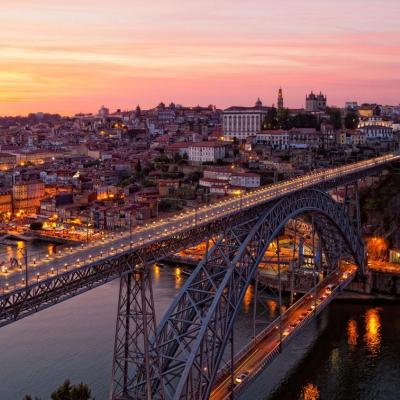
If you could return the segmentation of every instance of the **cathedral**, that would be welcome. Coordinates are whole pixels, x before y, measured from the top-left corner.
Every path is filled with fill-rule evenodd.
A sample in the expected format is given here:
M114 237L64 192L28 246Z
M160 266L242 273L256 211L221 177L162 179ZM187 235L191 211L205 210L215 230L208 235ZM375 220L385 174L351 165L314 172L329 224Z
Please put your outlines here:
M318 95L314 94L311 90L310 94L306 96L306 111L309 112L322 112L326 111L327 102L327 98L320 92Z

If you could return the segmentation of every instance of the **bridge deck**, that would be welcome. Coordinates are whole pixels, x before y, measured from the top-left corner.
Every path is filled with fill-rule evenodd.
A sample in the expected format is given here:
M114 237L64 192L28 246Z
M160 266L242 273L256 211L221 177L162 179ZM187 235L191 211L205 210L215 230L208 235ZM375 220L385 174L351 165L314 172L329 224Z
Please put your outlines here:
M260 188L242 196L217 202L194 211L179 214L165 221L160 220L134 230L131 235L127 232L112 238L87 244L83 247L73 248L61 254L41 260L29 260L28 289L25 285L23 268L16 272L0 274L0 326L23 316L54 304L116 278L131 269L136 263L153 262L206 239L241 217L257 212L258 207L275 201L290 194L309 188L320 188L325 189L353 181L381 169L386 163L399 160L400 155L389 154L378 158L343 166L314 172L307 175Z
M355 267L342 274L335 273L328 277L317 286L317 300L315 303L314 289L305 295L283 314L281 326L278 318L274 321L249 344L236 355L234 361L234 393L236 394L240 392L262 372L262 370L274 360L293 337L297 335L302 329L334 299L338 292L344 289L353 279L355 275ZM231 390L232 381L230 371L230 365L227 365L219 374L217 378L215 387L211 394L210 399L220 400L229 398ZM327 286L331 284L335 285L330 294L326 292ZM242 374L249 374L239 383L236 379Z

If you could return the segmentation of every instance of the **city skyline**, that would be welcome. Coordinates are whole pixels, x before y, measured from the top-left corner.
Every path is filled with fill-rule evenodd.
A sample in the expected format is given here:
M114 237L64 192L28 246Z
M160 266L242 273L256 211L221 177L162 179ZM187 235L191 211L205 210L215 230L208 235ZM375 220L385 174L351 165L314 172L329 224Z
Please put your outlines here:
M329 104L341 106L348 100L398 105L400 83L397 73L400 63L400 57L396 51L400 36L397 20L400 13L400 5L394 0L385 1L385 7L377 8L374 1L338 1L333 5L312 0L301 4L291 0L275 3L256 0L249 3L220 1L217 5L207 0L200 3L187 2L184 7L176 0L163 4L121 0L111 4L102 0L81 2L73 0L66 4L55 4L48 0L41 0L29 5L22 1L6 1L1 12L4 25L0 37L2 62L0 68L0 115L23 115L33 111L56 112L67 115L83 112L96 112L103 103L111 109L133 109L138 103L144 108L153 107L161 101L193 105L215 104L222 108L235 104L252 105L259 96L267 106L276 103L276 92L281 85L284 89L285 105L292 107L303 107L306 93L312 90L327 94Z

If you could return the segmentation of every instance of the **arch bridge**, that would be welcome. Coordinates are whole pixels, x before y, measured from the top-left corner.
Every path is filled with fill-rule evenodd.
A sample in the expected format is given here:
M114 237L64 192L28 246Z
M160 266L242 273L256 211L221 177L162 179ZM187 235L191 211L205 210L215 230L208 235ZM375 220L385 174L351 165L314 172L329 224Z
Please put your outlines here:
M113 376L113 389L111 397L115 399L131 398L176 399L208 399L216 383L222 359L231 338L235 319L239 312L244 297L270 244L277 238L289 221L301 217L311 222L314 233L320 239L327 265L325 276L338 268L339 259L351 260L357 265L360 277L364 271L364 246L357 226L349 217L346 209L325 192L314 189L306 189L259 208L257 213L244 220L226 227L220 234L186 282L156 330L152 311L152 298L149 294L148 272L143 271L134 276L125 276L122 282L120 298L125 299L119 305ZM138 302L139 294L148 300L144 308ZM127 341L135 346L128 346L133 352L127 350ZM144 317L138 321L138 314ZM141 335L143 340L139 343Z
M313 244L314 271L313 275L315 299L319 285L332 279L332 273L339 270L341 260L352 260L361 278L365 272L364 249L361 237L357 184L359 180L382 171L386 164L400 159L396 152L381 157L314 172L278 183L180 215L165 221L158 221L105 242L90 244L40 263L34 267L40 269L46 278L29 279L26 262L26 278L0 286L0 327L120 277L120 288L114 350L112 386L110 392L110 399L205 399L210 397L223 378L221 363L228 345L232 340L234 322L246 291L255 275L269 245L278 237L287 223L301 219L303 225L311 226L312 243L317 236L321 256L319 273L323 279L317 283L315 248ZM149 264L207 240L206 254L191 275L157 328L155 318ZM346 187L344 204L336 202L326 191L332 191L339 186ZM336 282L336 286L346 284L354 275L353 271L346 282ZM348 191L348 186L354 186L354 190ZM233 371L234 358L230 364Z

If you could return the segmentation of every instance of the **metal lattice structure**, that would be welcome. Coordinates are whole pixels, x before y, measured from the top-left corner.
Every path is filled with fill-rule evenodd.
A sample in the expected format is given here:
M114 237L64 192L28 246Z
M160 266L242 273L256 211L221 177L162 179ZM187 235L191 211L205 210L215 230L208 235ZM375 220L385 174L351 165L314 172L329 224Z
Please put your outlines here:
M160 240L143 243L137 243L131 249L122 251L115 255L106 255L100 260L93 262L89 260L83 266L71 269L65 272L60 272L53 276L24 288L9 291L0 296L0 327L10 323L92 289L132 271L131 266L140 264L144 254L148 255L148 262L154 262L205 240L213 235L222 234L227 226L237 226L240 222L245 222L258 215L261 210L283 197L277 192L274 198L266 201L262 205L239 208L234 212L208 222L199 222L196 226L185 228L172 232L166 237ZM383 160L369 165L365 165L337 176L323 176L313 183L308 185L323 190L330 189L341 185L350 184L368 175L378 173L384 168L384 164L394 160ZM302 188L292 193L300 195Z
M138 386L142 387L142 393L136 392L135 397L139 398L164 399L162 382L160 378L160 361L157 346L150 346L150 338L156 338L156 323L150 271L148 268L137 268L133 272L126 274L121 278L118 307L118 311L114 351L112 378L113 383L111 397L115 399L128 399L133 387ZM143 374L134 374L133 371L138 371L142 367ZM158 388L155 393L152 389ZM146 382L142 386L141 382Z
M311 213L320 219L321 224L327 224L339 234L343 247L354 259L362 272L364 265L364 253L363 244L353 225L349 220L343 208L325 193L317 190L306 190L283 198L275 204L260 211L259 216L254 216L246 221L227 227L216 243L188 279L158 328L156 348L160 355L162 380L166 399L204 399L208 398L235 320L245 293L268 246L284 227L288 220L297 216ZM131 394L135 399L135 393L141 393L144 381L133 389ZM320 234L325 234L323 225Z

